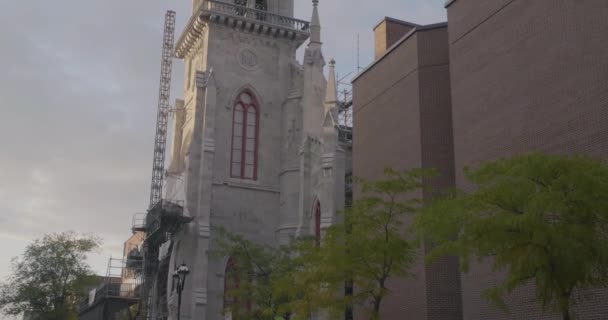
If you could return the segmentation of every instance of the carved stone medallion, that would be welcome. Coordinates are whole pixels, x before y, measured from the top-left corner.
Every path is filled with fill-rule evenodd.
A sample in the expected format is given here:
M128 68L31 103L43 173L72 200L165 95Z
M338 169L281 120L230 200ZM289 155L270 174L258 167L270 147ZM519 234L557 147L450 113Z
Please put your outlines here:
M259 64L258 57L252 50L248 49L243 49L239 51L238 56L238 60L240 65L245 69L250 70L256 70Z

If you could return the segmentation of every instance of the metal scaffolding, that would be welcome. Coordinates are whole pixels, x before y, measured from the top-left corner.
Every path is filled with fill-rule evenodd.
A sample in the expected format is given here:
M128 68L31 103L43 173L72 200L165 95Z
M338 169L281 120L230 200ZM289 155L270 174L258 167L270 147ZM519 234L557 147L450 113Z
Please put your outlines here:
M137 255L136 250L130 254L128 258L120 259L110 258L108 262L107 272L105 277L101 277L101 284L96 287L91 289L87 298L82 301L79 312L79 319L84 320L115 319L135 319L131 311L131 307L137 304L140 298L140 290L142 282L142 262L141 255Z
M149 208L147 214L136 214L133 219L132 232L142 232L146 235L141 250L141 283L139 293L139 307L136 315L136 319L166 319L167 315L166 282L168 275L168 261L171 250L171 235L177 233L183 224L190 222L192 218L184 216L183 204L169 201L162 199L163 185L165 174L164 168L168 122L171 110L169 105L172 65L174 53L175 11L167 11L165 18L161 64L161 69L153 165Z
M151 190L149 207L154 206L162 197L162 193L164 174L164 167L166 146L169 111L169 106L172 66L174 54L175 11L167 11L165 18L162 55L161 62L161 70L159 92L156 129L154 151Z
M139 308L137 316L146 319L166 319L168 315L167 297L169 293L166 287L169 271L169 262L173 245L171 237L181 230L182 226L190 222L194 219L184 215L183 202L160 200L150 209L142 221L140 214L133 218L132 232L145 232L145 239L142 246L142 280L140 294Z
M353 114L352 91L352 85L344 80L345 79L353 74L353 71L344 76L337 81L338 89L338 99L337 103L338 107L338 124L340 132L340 141L347 144L352 145Z

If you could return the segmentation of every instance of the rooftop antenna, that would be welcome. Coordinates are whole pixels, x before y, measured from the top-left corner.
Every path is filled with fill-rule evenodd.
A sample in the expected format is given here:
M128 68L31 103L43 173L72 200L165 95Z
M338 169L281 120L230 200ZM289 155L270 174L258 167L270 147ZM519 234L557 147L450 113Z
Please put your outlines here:
M360 66L360 37L358 33L357 36L357 75L361 69Z

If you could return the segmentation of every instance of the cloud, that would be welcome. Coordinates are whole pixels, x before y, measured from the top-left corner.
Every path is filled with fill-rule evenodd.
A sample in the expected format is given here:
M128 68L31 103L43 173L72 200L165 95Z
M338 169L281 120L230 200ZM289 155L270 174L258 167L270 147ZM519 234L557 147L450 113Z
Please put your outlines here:
M157 98L160 51L164 13L171 1L85 1L61 0L52 2L26 1L3 2L0 7L0 35L6 67L0 75L0 143L2 150L0 158L0 235L4 238L31 240L46 233L70 230L100 234L106 240L102 256L121 254L123 241L128 237L132 213L144 211L147 205ZM5 274L10 256L2 256L0 263L0 277ZM179 62L176 66L175 88L181 82ZM102 273L104 265L97 263L96 269ZM188 5L184 3L178 10L187 11Z
M169 7L177 12L177 33L181 32L191 10L191 1L147 0L107 0L101 1L58 0L54 1L1 1L0 6L0 41L3 45L3 70L0 74L0 224L0 238L9 240L0 242L4 254L0 259L0 278L5 275L11 257L28 242L46 233L72 230L85 233L95 232L104 238L104 251L91 256L91 261L98 272L103 273L106 258L121 255L123 241L128 238L132 214L144 211L148 201L157 99L161 42L164 14ZM336 57L341 75L356 68L356 35L360 33L362 66L372 61L372 26L386 14L420 23L428 23L444 20L443 0L388 0L384 1L340 0L321 0L320 8L326 57ZM181 97L183 73L181 61L174 64L173 97ZM296 0L296 16L309 20L312 6L309 0Z

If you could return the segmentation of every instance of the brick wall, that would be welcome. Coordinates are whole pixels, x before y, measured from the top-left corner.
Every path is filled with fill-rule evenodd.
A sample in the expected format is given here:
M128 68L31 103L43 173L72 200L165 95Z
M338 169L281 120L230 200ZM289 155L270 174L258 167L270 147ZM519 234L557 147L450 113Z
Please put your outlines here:
M474 1L456 0L448 8L454 140L457 185L465 189L469 188L462 174L462 168L498 158L531 151L539 151L564 154L581 153L608 160L608 0L496 0ZM470 272L462 276L464 319L558 319L555 315L545 314L533 302L533 286L517 290L507 300L511 310L510 315L490 306L480 298L481 291L491 286L501 278L490 270L491 262L487 261L472 266ZM608 293L605 289L578 293L588 297L574 307L579 319L608 319Z
M415 27L415 25L402 21L386 17L374 28L375 60L379 58L391 47Z
M353 162L355 176L371 180L382 178L382 172L385 167L400 169L427 167L438 168L442 173L442 177L427 181L427 185L442 188L453 186L454 182L449 73L447 31L444 27L429 29L421 29L402 42L368 69L353 82L354 122ZM421 254L412 270L415 276L407 279L391 279L389 287L392 291L382 306L382 319L461 319L460 282L456 259L448 258L430 266L425 266ZM432 194L419 192L418 197L430 198ZM359 311L355 319L365 319Z
M403 169L422 166L420 142L421 138L419 116L419 86L417 60L418 55L417 34L404 43L354 82L353 95L354 112L353 117L354 132L353 141L353 175L370 180L382 178L384 167ZM382 307L383 312L382 317L388 319L398 319L405 314L417 319L426 319L426 293L424 264L419 258L412 271L417 277L406 279L391 279L388 285L392 292L386 299ZM360 310L356 310L355 319L366 319ZM359 195L355 188L355 200ZM421 193L416 197L422 197Z
M418 32L419 66L418 76L419 80L421 136L421 155L423 167L439 169L440 177L426 180L425 184L435 190L440 191L454 186L454 162L449 65L449 48L447 28L438 28ZM454 257L445 257L432 264L425 266L427 305L427 319L440 320L462 319L461 289L458 265L458 259ZM434 195L434 191L425 191L424 200L431 199Z

